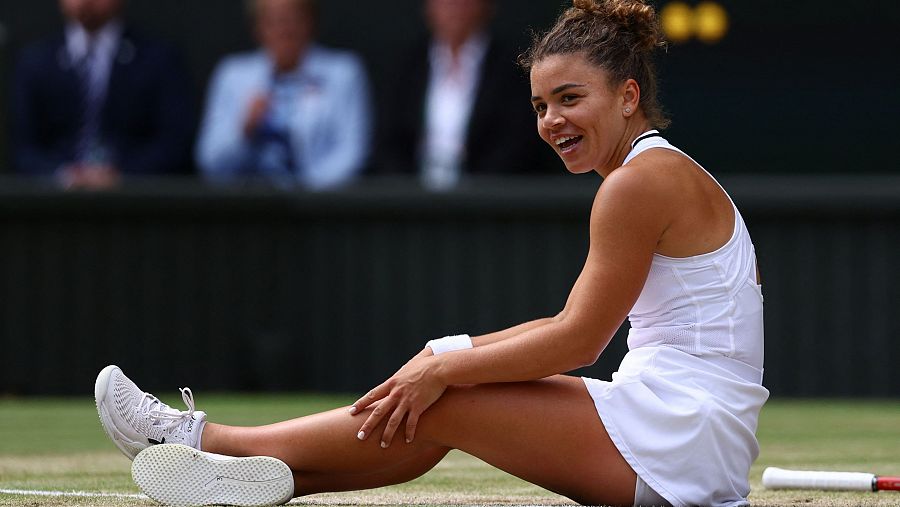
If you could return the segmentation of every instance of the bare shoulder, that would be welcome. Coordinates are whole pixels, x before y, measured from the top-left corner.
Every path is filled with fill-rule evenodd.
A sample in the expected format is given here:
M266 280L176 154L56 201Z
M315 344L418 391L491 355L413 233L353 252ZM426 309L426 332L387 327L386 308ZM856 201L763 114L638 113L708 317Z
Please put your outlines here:
M682 181L693 177L699 168L689 157L677 151L666 149L651 149L642 153L620 169L628 169L624 172L641 174L645 179L658 183L664 188L671 188L678 185Z
M641 215L654 215L660 218L668 216L675 206L686 170L679 170L685 163L691 164L690 160L680 154L666 150L653 150L636 158L628 164L613 171L608 175L601 185L594 203L594 211L602 211L613 207L629 213L637 213Z
M734 227L734 211L730 200L720 186L699 166L688 157L676 151L665 149L648 150L636 157L626 165L615 170L607 178L611 184L608 189L614 198L639 199L642 207L631 214L650 214L654 216L644 218L645 223L658 227L662 220L663 226L659 234L655 252L672 257L686 257L712 251L724 244L731 237ZM600 201L608 196L597 196Z

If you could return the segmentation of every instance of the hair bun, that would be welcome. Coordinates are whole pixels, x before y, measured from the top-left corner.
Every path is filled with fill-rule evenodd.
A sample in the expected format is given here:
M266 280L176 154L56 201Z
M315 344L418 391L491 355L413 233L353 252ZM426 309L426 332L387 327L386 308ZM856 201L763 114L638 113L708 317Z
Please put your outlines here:
M578 15L577 11L581 11L582 15L588 14L600 17L607 23L617 25L622 29L632 33L637 39L637 50L650 51L665 44L654 8L641 0L573 0L574 15Z

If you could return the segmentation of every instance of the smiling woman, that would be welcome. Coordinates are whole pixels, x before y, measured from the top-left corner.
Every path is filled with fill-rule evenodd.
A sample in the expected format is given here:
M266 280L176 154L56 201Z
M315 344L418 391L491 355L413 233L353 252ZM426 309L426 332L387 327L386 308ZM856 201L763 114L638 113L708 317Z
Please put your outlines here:
M596 3L586 0L575 2L575 8L566 12L552 29L535 41L530 50L520 57L520 65L531 74L533 92L532 103L538 118L538 130L544 140L557 148L570 171L583 173L596 167L584 168L569 162L573 158L574 147L585 139L580 129L603 126L605 138L610 138L609 128L622 128L625 122L630 122L633 131L639 133L650 128L663 129L669 125L657 100L656 74L653 63L653 51L665 45L654 10L649 6L623 2ZM591 163L604 162L603 176L616 167L630 147L620 145L616 153L581 153L581 161ZM597 122L600 114L606 121Z
M590 214L590 252L561 313L481 336L457 335L431 341L391 377L346 408L259 427L236 427L208 422L205 412L195 410L191 391L182 389L187 411L175 410L138 388L119 368L110 365L99 374L94 391L105 432L134 463L134 479L150 495L164 503L227 503L259 505L309 493L373 488L407 481L426 473L452 449L460 449L514 475L584 503L624 505L747 505L749 468L759 452L755 433L759 412L769 393L762 385L762 301L753 246L739 211L716 181L692 159L663 139L657 130L666 124L656 100L651 54L661 43L654 10L639 0L577 0L523 58L530 73L538 130L574 174L596 170L604 179ZM611 382L562 374L595 362L625 318L630 318L629 351ZM278 486L266 490L259 482Z

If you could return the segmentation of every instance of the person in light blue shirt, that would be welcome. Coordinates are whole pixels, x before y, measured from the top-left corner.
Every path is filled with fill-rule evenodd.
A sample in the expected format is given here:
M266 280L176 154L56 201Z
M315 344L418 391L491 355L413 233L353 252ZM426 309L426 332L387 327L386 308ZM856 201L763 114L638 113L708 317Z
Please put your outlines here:
M250 3L256 31L261 47L255 51L228 56L218 65L210 84L205 112L196 149L196 161L203 175L209 180L229 182L260 179L284 187L299 186L314 190L327 189L349 182L364 169L370 147L371 111L368 79L361 60L352 52L327 48L313 42L317 6L313 0L256 0Z

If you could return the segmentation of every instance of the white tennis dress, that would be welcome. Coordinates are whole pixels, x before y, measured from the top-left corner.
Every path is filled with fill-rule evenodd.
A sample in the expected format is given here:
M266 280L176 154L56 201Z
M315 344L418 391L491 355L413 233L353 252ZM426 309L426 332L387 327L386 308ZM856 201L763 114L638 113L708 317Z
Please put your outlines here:
M628 351L611 382L584 378L604 426L622 455L646 484L673 505L748 506L750 466L760 452L755 435L759 412L769 393L761 384L763 367L763 319L762 294L756 279L756 264L754 248L740 213L734 206L734 232L726 244L713 252L686 258L672 258L655 254L643 290L629 314ZM685 154L667 142L654 129L637 138L623 165L648 149L662 148Z

